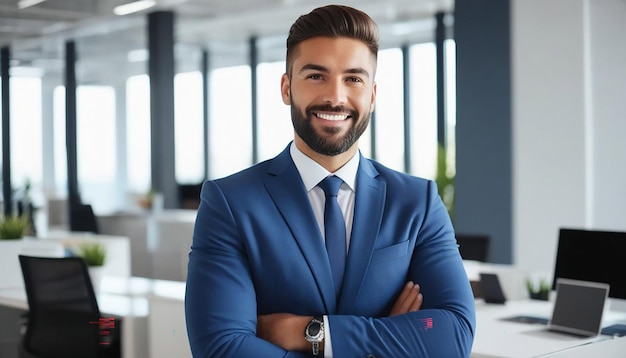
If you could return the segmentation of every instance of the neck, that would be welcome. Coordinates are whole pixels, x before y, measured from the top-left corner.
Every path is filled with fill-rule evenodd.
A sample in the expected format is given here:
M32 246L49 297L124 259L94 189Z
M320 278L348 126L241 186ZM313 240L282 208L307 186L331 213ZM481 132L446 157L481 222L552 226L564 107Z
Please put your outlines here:
M311 149L300 137L296 136L294 140L297 148L304 154L319 164L332 174L345 165L356 153L358 148L358 142L356 142L346 151L337 155L331 156L321 154Z

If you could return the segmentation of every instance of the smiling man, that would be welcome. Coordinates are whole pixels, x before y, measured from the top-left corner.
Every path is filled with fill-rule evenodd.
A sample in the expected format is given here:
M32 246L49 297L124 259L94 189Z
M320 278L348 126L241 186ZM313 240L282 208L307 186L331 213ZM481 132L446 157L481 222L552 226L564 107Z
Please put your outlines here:
M203 186L189 261L186 300L187 328L192 351L195 357L466 357L470 354L475 328L475 317L473 296L456 243L453 228L433 182L394 171L362 156L358 149L358 140L367 127L376 99L375 77L378 47L377 26L368 15L351 7L328 5L302 16L292 25L287 41L287 69L281 80L281 92L284 103L290 106L295 139L277 157L225 178L205 182Z

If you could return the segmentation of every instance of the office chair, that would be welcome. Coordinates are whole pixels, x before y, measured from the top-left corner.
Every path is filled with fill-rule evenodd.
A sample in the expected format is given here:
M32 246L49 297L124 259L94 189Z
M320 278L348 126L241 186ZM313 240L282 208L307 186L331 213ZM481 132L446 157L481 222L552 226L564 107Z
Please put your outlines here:
M462 259L467 260L471 260L483 262L487 262L488 258L488 254L490 245L490 237L487 235L463 234L458 234L457 232L456 237Z
M99 233L99 229L96 216L95 215L92 206L88 204L74 204L70 206L70 231L77 232L89 232L97 234Z
M180 203L180 207L184 209L192 209L197 210L199 206L200 202L200 194L202 187L202 183L197 184L178 184L178 191Z
M27 315L26 331L22 341L21 356L48 358L88 358L121 357L120 330L121 320L101 316L85 261L81 258L75 257L53 258L33 257L20 255L19 259L22 270L29 308Z

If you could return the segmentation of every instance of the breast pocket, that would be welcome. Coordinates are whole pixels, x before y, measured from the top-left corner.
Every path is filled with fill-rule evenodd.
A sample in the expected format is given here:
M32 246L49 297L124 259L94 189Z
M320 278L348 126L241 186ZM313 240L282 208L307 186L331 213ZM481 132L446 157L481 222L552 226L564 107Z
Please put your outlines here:
M409 240L390 246L378 249L374 251L372 256L371 265L382 263L404 257L408 254Z

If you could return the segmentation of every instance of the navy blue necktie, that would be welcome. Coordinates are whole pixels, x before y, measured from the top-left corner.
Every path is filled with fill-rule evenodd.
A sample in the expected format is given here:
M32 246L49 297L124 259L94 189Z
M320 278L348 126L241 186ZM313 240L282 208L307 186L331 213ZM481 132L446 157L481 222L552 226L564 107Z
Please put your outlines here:
M324 217L325 237L325 242L329 257L337 298L339 295L343 278L346 256L347 245L346 244L346 230L344 218L341 210L337 201L337 196L339 188L343 182L338 176L329 176L317 185L324 190L326 196Z

